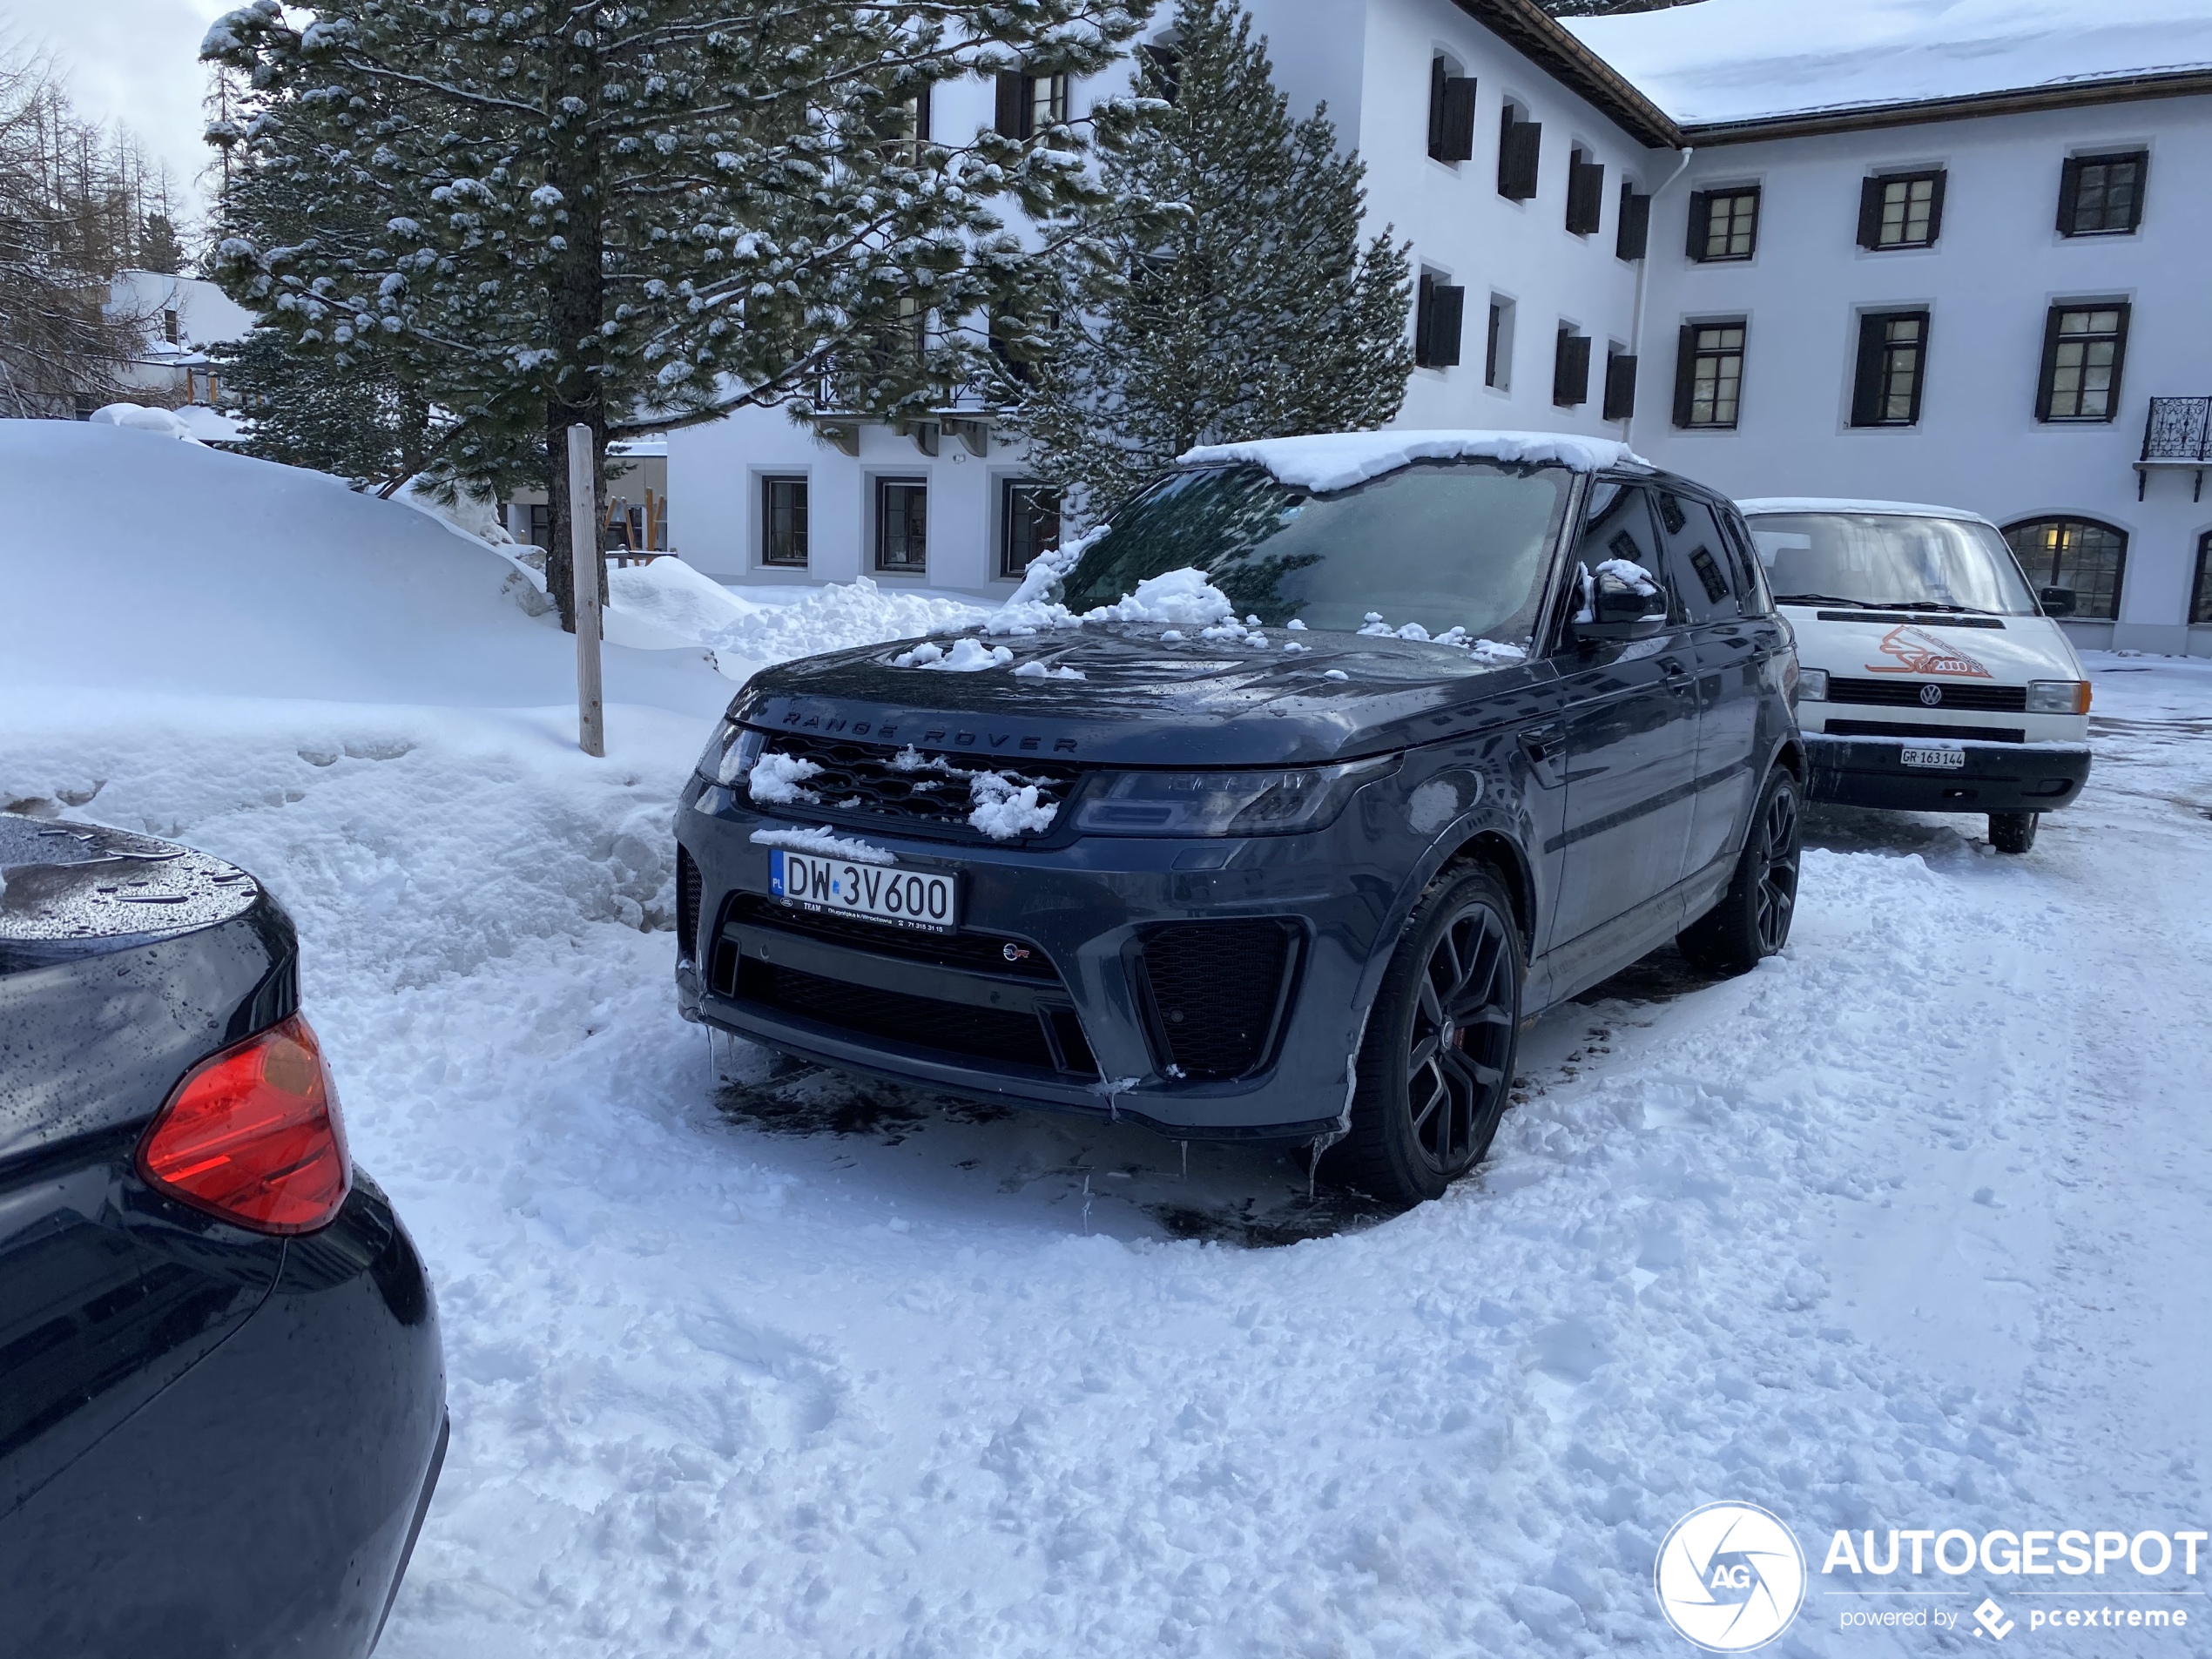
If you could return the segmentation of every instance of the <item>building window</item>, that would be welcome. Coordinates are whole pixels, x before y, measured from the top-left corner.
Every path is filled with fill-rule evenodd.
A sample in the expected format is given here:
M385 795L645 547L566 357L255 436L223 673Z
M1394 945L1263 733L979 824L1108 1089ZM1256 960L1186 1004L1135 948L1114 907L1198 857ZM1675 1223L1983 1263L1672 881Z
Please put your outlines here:
M1578 146L1570 154L1565 226L1568 233L1579 235L1595 234L1601 227L1605 168Z
M1865 313L1861 317L1851 424L1857 427L1910 427L1919 421L1930 322L1927 311Z
M897 105L893 118L894 136L882 149L887 161L903 162L909 165L919 165L924 147L931 136L931 88L924 87L914 96Z
M2200 536L2197 548L2195 570L2188 619L2191 624L2212 624L2212 531Z
M1157 93L1171 105L1177 101L1182 77L1183 52L1171 35L1138 49L1138 54L1147 65L1156 84Z
M1650 194L1638 191L1632 182L1625 181L1622 184L1616 232L1616 258L1632 262L1647 257L1651 201Z
M1416 366L1440 369L1457 365L1460 360L1464 287L1447 284L1434 273L1424 272L1418 281L1414 345Z
M527 541L530 545L550 551L552 544L551 516L550 504L544 502L528 504Z
M1691 198L1687 248L1689 259L1697 262L1749 260L1755 254L1761 191L1756 186L1695 192Z
M2116 414L2130 307L2125 302L2096 306L2054 306L2049 310L2040 368L2037 408L2038 420L2048 422L2109 422Z
M173 308L167 308L162 312L163 337L165 342L173 345L180 342L180 327L179 312Z
M927 572L927 481L910 478L879 478L876 482L875 570L885 573L919 575Z
M806 568L808 563L808 480L802 476L766 476L762 479L762 534L760 563L765 566Z
M1683 325L1678 349L1674 420L1676 426L1688 428L1734 428L1737 424L1746 338L1746 323L1741 320Z
M1019 579L1039 552L1058 546L1061 531L1060 517L1062 493L1057 487L1028 479L1006 479L1001 483L999 577Z
M1502 391L1510 388L1515 306L1513 300L1493 293L1488 307L1485 359L1485 386Z
M1920 248L1932 246L1939 236L1946 175L1942 169L1871 177L1863 180L1858 232L1859 246L1871 250Z
M2009 526L2003 533L2033 587L2040 590L2054 587L2072 595L2072 608L2060 613L2089 619L2115 619L2124 568L2127 535L2116 527L2091 520L2042 519Z
M2058 213L2058 229L2062 237L2133 233L2140 226L2148 162L2148 152L2071 157L2063 163Z
M1473 158L1476 82L1473 78L1462 76L1450 61L1440 56L1432 58L1427 155L1450 165Z
M1541 154L1541 124L1526 119L1522 112L1512 105L1506 105L1501 118L1498 180L1498 193L1514 200L1527 200L1537 194Z
M1606 421L1626 421L1634 415L1637 358L1616 345L1609 345L1603 388L1602 415Z
M1070 78L1065 73L1026 74L1002 71L996 78L995 129L1004 137L1026 140L1069 119Z
M1558 408L1575 408L1588 401L1591 354L1591 338L1575 332L1571 324L1561 323L1555 340L1554 401Z

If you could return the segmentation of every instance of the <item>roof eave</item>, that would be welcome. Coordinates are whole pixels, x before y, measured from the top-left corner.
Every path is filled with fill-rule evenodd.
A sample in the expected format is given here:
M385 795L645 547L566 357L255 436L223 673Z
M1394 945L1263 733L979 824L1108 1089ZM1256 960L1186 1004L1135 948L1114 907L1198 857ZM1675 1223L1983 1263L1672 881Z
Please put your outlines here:
M1453 0L1460 9L1601 111L1636 139L1649 147L1679 149L1686 144L1683 129L1635 86L1532 0Z
M1683 141L1698 147L1863 131L2056 109L2212 93L2212 68L2132 75L1944 98L1794 112L1725 122L1683 123L1680 129Z

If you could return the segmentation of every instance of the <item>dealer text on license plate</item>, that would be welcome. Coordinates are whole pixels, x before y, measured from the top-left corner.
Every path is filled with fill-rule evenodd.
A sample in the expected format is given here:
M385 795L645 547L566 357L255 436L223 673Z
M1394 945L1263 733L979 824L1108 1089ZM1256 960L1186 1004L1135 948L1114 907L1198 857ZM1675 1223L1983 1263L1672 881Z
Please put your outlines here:
M951 932L957 924L957 882L952 873L906 870L783 850L771 852L771 895L790 905L862 918L902 927Z
M1941 770L1963 770L1966 756L1963 747L1918 745L1907 744L1901 747L1901 762L1905 767Z

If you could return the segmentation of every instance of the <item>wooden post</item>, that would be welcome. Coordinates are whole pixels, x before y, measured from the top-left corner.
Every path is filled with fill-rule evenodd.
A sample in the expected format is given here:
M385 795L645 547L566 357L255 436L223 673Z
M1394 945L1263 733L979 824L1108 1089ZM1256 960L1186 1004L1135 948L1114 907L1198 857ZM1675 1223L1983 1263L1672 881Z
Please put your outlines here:
M568 430L568 475L576 622L580 747L589 755L600 758L605 754L602 689L599 517L596 504L595 455L591 428L578 422Z

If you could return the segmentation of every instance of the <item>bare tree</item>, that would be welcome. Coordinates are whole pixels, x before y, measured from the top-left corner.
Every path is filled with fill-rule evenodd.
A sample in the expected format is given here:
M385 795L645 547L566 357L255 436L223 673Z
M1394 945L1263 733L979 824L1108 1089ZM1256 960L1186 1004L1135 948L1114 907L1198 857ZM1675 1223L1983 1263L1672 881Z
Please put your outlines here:
M48 63L23 54L0 40L0 416L68 416L85 400L107 402L123 393L122 371L142 352L151 319L111 303L113 279L129 265L143 233L144 161L133 145L78 118Z

